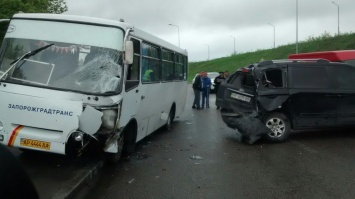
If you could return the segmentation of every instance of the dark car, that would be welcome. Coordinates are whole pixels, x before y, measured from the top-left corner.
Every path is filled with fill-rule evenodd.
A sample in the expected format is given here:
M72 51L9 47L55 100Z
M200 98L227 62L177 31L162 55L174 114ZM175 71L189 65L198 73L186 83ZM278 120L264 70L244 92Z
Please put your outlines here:
M225 81L221 85L217 95L216 105L222 108L221 112L223 120L229 127L239 130L249 143L253 143L259 138L264 137L272 141L285 141L290 134L291 129L319 129L324 128L346 126L355 124L355 67L349 64L332 62L322 59L316 60L290 60L264 61L238 70Z

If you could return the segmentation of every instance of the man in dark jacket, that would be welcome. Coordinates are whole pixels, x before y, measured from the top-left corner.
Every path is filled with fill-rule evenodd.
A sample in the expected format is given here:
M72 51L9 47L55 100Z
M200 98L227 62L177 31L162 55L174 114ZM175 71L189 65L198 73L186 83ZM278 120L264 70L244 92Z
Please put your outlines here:
M5 146L0 143L0 161L1 159L0 167L0 188L1 198L15 198L38 199L39 197L36 189L28 175L19 161Z
M201 71L195 78L195 79L192 86L194 91L194 96L195 96L192 108L200 109L200 97L202 89L202 83L201 79L202 73Z
M220 75L214 79L215 88L215 92L217 96L218 90L218 89L220 85L225 79L224 74L223 72L219 72ZM217 110L218 109L221 107L217 106Z

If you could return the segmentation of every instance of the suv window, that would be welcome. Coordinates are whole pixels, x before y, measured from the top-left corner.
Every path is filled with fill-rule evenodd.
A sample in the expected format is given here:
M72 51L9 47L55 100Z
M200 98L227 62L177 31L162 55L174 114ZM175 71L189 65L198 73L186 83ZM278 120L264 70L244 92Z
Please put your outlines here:
M255 81L253 75L248 73L237 72L236 74L235 74L230 78L228 83L233 85L234 88L249 87L255 87Z
M244 75L244 76L242 84L244 86L251 87L255 87L255 81L254 76L250 74L248 74Z
M289 68L291 72L291 80L290 85L294 88L327 88L331 87L329 78L327 74L327 68L323 66L321 67L310 66L306 66L304 67L291 67Z
M262 76L261 79L261 83L263 87L272 88L280 88L284 87L283 82L282 70L280 69L271 69L264 71Z
M354 67L346 66L335 66L334 69L337 82L340 89L355 89L355 69Z

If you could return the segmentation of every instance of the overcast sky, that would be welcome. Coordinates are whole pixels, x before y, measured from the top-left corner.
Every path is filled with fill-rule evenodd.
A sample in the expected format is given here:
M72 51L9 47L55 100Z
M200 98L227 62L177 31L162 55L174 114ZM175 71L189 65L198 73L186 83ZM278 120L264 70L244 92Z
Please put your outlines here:
M85 0L66 0L68 8L67 14L90 16L118 20L122 18L127 22L178 46L178 28L167 24L173 24L178 26L180 31L180 47L189 51L189 61L203 61L208 59L208 48L210 60L231 55L234 50L234 37L236 53L240 53L272 48L274 44L274 29L269 23L275 26L275 42L277 46L296 42L296 0L221 0L215 1L207 0ZM329 0L298 0L298 41L306 40L310 36L319 36L325 32L335 35L338 31L338 7ZM340 32L355 32L355 0L335 0L334 2L340 6Z

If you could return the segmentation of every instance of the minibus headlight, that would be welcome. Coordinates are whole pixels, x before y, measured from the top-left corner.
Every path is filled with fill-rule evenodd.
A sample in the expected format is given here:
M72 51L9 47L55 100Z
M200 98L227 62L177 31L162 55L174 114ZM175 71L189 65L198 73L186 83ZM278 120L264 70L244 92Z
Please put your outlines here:
M0 119L0 131L3 130L3 123Z
M83 141L84 133L80 132L74 132L73 135L75 141L79 142Z
M117 110L103 110L105 111L101 111L103 112L102 123L103 126L108 129L114 129L117 118Z

